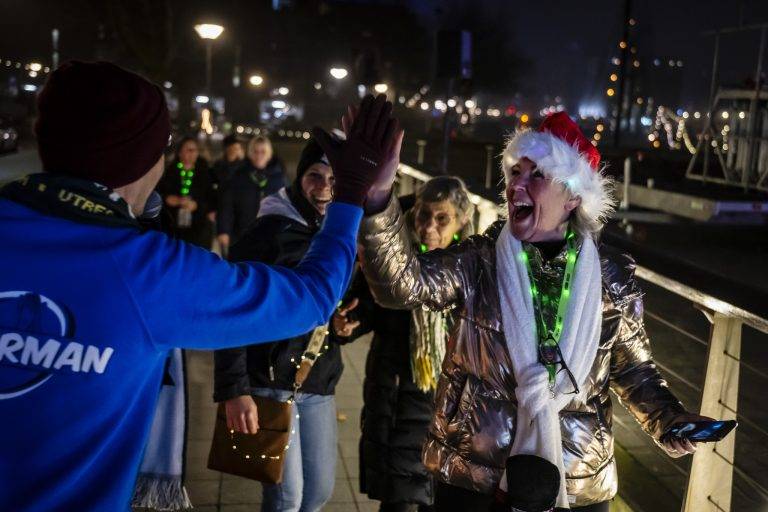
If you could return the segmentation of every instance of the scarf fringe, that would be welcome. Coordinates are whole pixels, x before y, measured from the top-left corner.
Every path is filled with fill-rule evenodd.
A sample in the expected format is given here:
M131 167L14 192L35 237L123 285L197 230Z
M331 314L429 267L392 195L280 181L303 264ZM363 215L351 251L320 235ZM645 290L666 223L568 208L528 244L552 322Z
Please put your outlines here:
M162 475L140 474L137 480L134 491L131 506L135 508L150 508L158 510L181 510L193 508L187 492L181 481L181 477L171 477Z
M448 330L446 317L444 313L431 311L416 307L411 313L410 359L413 381L420 391L425 393L436 389L442 367L442 363L445 356L447 335Z

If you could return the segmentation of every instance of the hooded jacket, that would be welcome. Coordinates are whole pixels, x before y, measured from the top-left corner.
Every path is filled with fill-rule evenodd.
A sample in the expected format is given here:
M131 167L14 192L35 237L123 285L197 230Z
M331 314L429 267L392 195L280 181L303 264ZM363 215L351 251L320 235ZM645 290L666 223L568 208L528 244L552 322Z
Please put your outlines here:
M128 511L143 451L146 444L168 354L173 348L214 349L295 336L327 321L345 289L355 261L355 235L362 209L341 203L329 205L323 228L315 235L304 259L292 270L251 262L232 264L210 252L153 231L143 232L126 205L118 195L93 183L71 179L51 200L46 210L32 206L0 196L0 262L6 271L0 272L0 418L0 432L5 442L0 459L0 502L3 510L25 511L78 510ZM53 182L33 182L34 175L18 181L24 198L53 189ZM65 201L74 214L67 218L57 214L54 207ZM102 201L88 200L83 189ZM117 225L106 221L118 218L126 222Z
M455 321L435 398L435 410L423 452L423 462L439 481L485 494L493 494L498 487L516 430L516 403L514 374L503 330L496 275L496 241L504 223L497 222L483 234L474 236L448 249L417 255L410 245L402 215L395 200L383 212L364 218L359 236L363 249L362 265L375 299L386 307L412 308L421 305L437 311L455 306ZM573 400L561 413L562 442L569 500L572 506L583 506L610 500L617 493L617 473L613 450L612 401L608 391L612 389L645 430L658 443L662 434L685 410L669 389L653 363L649 340L644 329L642 296L634 276L634 260L603 245L599 250L601 260L603 292L602 330L596 357L587 381L584 401Z
M234 261L253 260L285 267L296 267L305 255L322 219L319 215L311 216L306 205L296 204L301 201L291 190L284 188L278 192L264 199L256 222L231 249L230 256ZM292 390L297 364L308 344L312 331L277 342L215 351L215 371L214 400L218 402L249 394L252 388L269 388ZM343 370L339 342L328 340L301 389L302 392L324 395L332 394Z

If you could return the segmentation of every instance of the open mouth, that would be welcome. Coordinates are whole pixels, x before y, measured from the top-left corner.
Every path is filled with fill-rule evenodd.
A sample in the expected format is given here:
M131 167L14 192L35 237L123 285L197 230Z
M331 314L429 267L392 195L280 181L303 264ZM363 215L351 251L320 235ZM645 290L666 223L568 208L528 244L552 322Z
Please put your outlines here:
M525 201L514 201L513 204L513 221L521 221L529 217L533 212L533 204Z
M313 198L314 203L318 206L324 206L330 203L331 201L331 199L329 198L327 199Z

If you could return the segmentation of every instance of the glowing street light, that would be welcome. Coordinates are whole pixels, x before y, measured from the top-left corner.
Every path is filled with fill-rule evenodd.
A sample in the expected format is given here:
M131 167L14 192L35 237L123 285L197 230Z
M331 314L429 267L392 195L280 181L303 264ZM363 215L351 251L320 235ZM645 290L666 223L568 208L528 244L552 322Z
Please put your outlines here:
M29 67L30 71L36 72L40 72L42 70L42 66L40 63L34 62L32 63L30 63Z
M259 86L263 84L264 80L262 76L258 75L253 75L249 77L249 83L253 86Z
M379 83L375 84L374 89L377 93L382 94L386 93L388 89L388 85L385 83Z
M283 96L284 96L288 95L290 91L288 87L283 86L278 89L278 93Z
M213 40L217 39L224 31L224 27L220 25L214 24L198 24L194 26L195 30L202 39L206 39Z
M338 80L344 79L344 78L348 76L348 71L344 68L331 68L329 72L332 77Z
M224 30L224 26L213 24L198 24L193 27L198 34L206 43L206 92L210 94L212 67L212 42L220 36Z
M286 107L286 102L281 100L274 100L271 102L271 106L276 109L282 109Z
M204 95L197 95L195 99L196 102L202 104L206 104L208 103L210 99L208 96Z

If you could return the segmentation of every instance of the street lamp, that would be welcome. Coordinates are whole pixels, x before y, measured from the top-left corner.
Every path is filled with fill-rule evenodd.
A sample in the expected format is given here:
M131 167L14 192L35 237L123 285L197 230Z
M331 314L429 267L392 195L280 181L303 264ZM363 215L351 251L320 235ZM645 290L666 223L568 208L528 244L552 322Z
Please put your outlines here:
M388 89L388 85L385 83L379 83L375 84L374 89L377 93L382 94L386 93Z
M344 78L348 75L348 71L344 68L331 68L329 72L332 77L338 80L340 80Z
M258 75L253 75L249 77L249 83L253 86L259 86L263 84L264 80L262 76Z
M194 28L200 37L205 40L206 44L206 93L210 93L212 68L212 42L220 36L224 30L224 26L213 24L197 24Z

